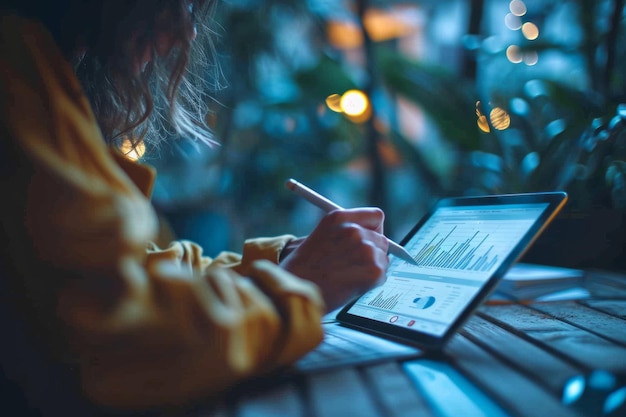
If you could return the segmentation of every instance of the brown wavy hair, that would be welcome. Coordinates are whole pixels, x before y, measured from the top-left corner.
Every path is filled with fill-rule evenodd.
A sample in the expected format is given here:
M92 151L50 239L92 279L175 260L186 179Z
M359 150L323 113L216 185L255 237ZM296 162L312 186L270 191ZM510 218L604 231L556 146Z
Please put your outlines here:
M175 136L201 140L210 144L215 143L206 120L211 91L219 86L221 76L214 52L213 41L215 33L211 28L211 20L217 1L211 0L9 0L9 8L27 16L36 18L46 25L69 60L73 62L76 73L90 101L106 142L111 145L121 147L123 141L130 141L133 148L143 143L155 148L163 138ZM173 46L165 56L158 56L157 37L165 32L173 42ZM152 59L138 72L136 64L148 47L152 52ZM197 27L197 37L192 41L188 34ZM81 49L85 54L76 54Z

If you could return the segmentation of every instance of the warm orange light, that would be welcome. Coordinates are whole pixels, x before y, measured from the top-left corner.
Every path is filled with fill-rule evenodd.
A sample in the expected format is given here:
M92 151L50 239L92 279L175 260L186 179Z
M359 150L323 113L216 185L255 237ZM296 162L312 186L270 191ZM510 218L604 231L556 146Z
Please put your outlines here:
M356 123L362 123L366 121L371 117L372 111L369 99L361 90L347 90L342 96L340 102L340 106L344 114L352 121Z
M146 150L145 144L143 141L134 146L130 139L125 139L120 148L120 151L128 158L135 161L140 159L144 154Z
M506 53L507 58L510 62L514 63L518 63L522 62L523 58L523 56L519 47L515 45L512 45L507 48Z
M487 116L481 115L478 117L477 124L480 130L486 133L488 133L490 132L490 128L486 117Z
M328 96L325 101L329 109L335 112L341 113L343 111L341 107L341 96L338 94L333 94L329 96Z
M486 133L489 133L490 131L489 123L486 116L482 114L480 107L481 107L481 102L477 100L475 110L477 117L477 124L480 130Z
M412 34L419 30L420 25L419 16L415 7L403 7L399 6L384 10L380 9L369 9L365 14L363 18L363 24L370 38L375 42L380 42L392 39L404 37ZM327 23L327 34L330 44L339 49L351 49L361 47L363 42L363 37L361 29L357 22L345 20L344 21L332 20Z
M327 35L330 44L339 49L348 49L357 48L361 46L363 42L362 34L359 28L355 23L343 21L329 21L327 24Z
M481 131L488 133L490 132L490 125L497 130L505 130L510 126L511 122L510 116L507 111L499 107L494 107L489 113L489 119L482 113L481 108L481 102L477 100L476 105L477 124Z
M362 92L358 90L347 90L342 96L340 100L340 107L344 113L350 116L359 116L365 113L369 106L369 101L366 95Z
M507 129L510 125L511 119L510 121L510 116L503 108L496 107L491 110L490 114L490 118L491 124L495 129L499 130L503 130Z
M416 28L415 22L410 21L408 17L412 15L406 10L399 10L395 11L392 9L389 11L378 9L369 9L364 16L364 25L371 39L378 42L403 37L415 32Z
M539 36L539 31L538 26L531 22L527 22L523 24L521 29L523 34L526 39L531 40L536 40Z

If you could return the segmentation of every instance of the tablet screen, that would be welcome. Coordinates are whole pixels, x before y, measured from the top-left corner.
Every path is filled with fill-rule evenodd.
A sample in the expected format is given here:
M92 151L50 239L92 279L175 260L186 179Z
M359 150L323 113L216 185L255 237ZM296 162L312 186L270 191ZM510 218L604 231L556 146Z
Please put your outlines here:
M417 266L392 256L385 283L367 292L352 304L345 312L354 318L360 318L409 331L414 331L429 335L436 339L442 337L459 319L504 264L509 263L500 275L504 273L547 220L546 216L556 209L547 201L514 202L510 204L497 204L439 205L403 240L403 245L414 258Z

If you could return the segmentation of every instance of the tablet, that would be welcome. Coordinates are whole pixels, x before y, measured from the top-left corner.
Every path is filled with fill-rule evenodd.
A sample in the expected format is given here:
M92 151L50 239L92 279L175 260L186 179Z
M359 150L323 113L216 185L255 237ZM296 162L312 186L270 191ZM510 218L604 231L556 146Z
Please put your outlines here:
M439 349L483 302L495 288L508 269L518 260L567 202L566 192L535 193L449 198L441 199L400 242L416 260L416 265L394 257L389 265L386 281L345 306L337 315L337 321L346 326L432 349Z

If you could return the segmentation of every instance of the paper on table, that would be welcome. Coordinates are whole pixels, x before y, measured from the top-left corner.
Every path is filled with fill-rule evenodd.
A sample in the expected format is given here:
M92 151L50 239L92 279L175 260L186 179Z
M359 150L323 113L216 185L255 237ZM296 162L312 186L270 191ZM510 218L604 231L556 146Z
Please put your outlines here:
M585 274L583 270L571 268L522 263L518 263L511 268L499 283L496 291L513 297L516 299L527 299L531 298L535 299L545 295L581 286L584 280Z

